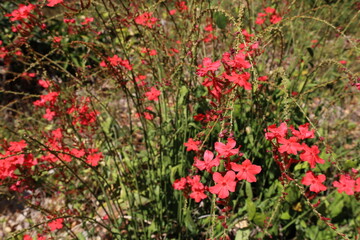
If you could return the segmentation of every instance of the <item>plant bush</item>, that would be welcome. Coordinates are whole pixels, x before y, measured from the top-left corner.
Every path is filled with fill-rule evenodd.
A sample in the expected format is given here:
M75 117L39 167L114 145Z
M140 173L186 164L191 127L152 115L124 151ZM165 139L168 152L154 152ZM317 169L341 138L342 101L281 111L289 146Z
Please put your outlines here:
M1 237L5 239L283 239L357 239L359 235L359 194L360 190L359 163L360 109L358 105L360 87L358 26L360 5L357 1L216 1L212 0L164 1L47 0L43 1L5 1L0 4L3 13L1 17L0 58L2 64L1 99L0 166L1 200L19 205L14 213L4 211ZM20 214L24 217L19 223L11 225L9 219Z

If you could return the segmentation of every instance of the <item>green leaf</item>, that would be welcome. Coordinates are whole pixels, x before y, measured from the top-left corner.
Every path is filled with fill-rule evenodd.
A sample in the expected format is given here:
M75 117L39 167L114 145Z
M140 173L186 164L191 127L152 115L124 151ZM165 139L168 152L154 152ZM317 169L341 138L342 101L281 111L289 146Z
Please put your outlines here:
M221 29L225 29L226 26L228 22L228 20L224 13L219 12L215 12L214 15L214 21L217 26Z
M189 209L186 209L184 213L185 215L184 221L185 223L186 228L191 232L194 233L196 232L196 226L191 216Z
M289 203L293 203L297 201L299 197L299 193L295 187L294 186L290 186L285 192L287 192L287 196L286 194L285 200L289 202Z
M246 199L246 207L248 214L249 221L250 219L251 221L254 217L256 213L256 207L254 203L251 199L247 198L249 199Z
M333 200L328 208L330 213L330 217L333 218L337 216L342 212L344 205L344 200L342 194L340 194L336 192L335 199Z
M254 223L259 226L262 227L265 225L266 215L263 213L258 213L254 216L253 221Z
M245 188L246 194L248 199L251 200L253 199L253 194L252 190L251 183L250 183L246 181L245 184Z
M300 224L305 230L307 227L307 225L305 221L303 219L302 221L301 219Z
M295 167L294 168L294 172L297 171L301 170L302 169L307 169L308 167L308 163L306 162L300 162L302 163L297 163Z
M278 180L275 180L272 184L267 190L265 193L265 197L267 198L271 197L271 196L279 191L278 189L282 186L281 185Z
M182 165L183 164L179 164L173 167L171 167L170 172L170 180L172 184L176 179L175 175L180 172Z
M179 93L178 104L178 105L182 105L184 103L184 99L185 97L188 93L189 92L186 86L182 86L180 89Z
M236 234L235 240L245 240L249 239L250 233L251 233L250 229L245 229L247 230L238 230Z
M283 212L280 217L280 218L284 220L288 220L291 219L291 216L288 211L284 212Z

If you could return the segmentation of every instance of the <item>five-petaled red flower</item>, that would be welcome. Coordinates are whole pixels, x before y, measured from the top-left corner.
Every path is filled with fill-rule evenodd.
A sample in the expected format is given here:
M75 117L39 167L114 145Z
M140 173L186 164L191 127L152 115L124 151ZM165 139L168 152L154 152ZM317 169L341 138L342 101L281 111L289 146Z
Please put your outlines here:
M291 137L288 139L282 138L278 139L278 142L283 145L280 146L278 150L279 150L280 153L284 153L285 152L289 154L294 154L296 155L298 151L300 151L303 149L299 142L298 144L298 139L295 137Z
M204 154L204 161L202 161L195 157L195 161L194 166L198 168L199 170L203 170L206 169L206 171L211 172L212 167L214 167L219 166L220 162L220 159L217 157L214 158L214 154L211 151L207 150L206 150Z
M283 122L284 123L281 123L279 127L276 127L276 124L270 125L266 130L265 136L267 140L271 140L275 138L284 138L286 136L288 129L287 124Z
M351 177L346 175L341 175L339 181L335 181L333 182L333 186L337 188L338 192L340 193L344 192L349 195L353 195L354 194L355 180L351 179Z
M234 139L230 138L228 138L228 140L227 144L222 143L220 142L216 142L215 145L215 149L219 154L220 155L224 157L229 157L234 155L238 153L239 151L239 149L238 148L234 149L235 145L236 147L236 142Z
M317 155L320 153L320 152L317 146L315 145L309 147L305 144L302 144L304 152L301 154L300 155L300 159L303 161L307 161L310 165L311 168L314 168L316 165L316 163L324 164L322 163L326 162Z
M209 191L214 194L217 194L219 198L227 198L229 195L229 191L232 192L234 192L236 187L235 174L233 171L229 171L224 175L226 176L222 176L219 172L215 172L213 175L213 179L215 183L218 183L216 185L209 188Z
M43 116L43 118L44 118L50 121L53 119L56 114L54 111L52 111L48 108L47 107L46 112Z
M248 159L246 159L241 165L233 162L230 163L232 170L235 170L233 171L238 172L236 176L238 180L243 180L243 179L249 182L256 182L257 180L255 176L255 174L257 174L261 172L261 166L256 165L252 164L250 160Z
M187 182L186 178L182 177L181 179L176 179L173 184L173 188L177 190L181 190L185 189Z
M210 58L204 58L202 63L197 70L197 75L201 76L201 77L206 75L209 71L211 72L215 72L220 66L221 65L220 61L218 61L212 62Z
M150 100L158 101L158 97L159 97L161 93L162 92L158 90L154 87L151 87L151 90L150 91L145 93L145 95L148 99L148 100L152 101Z
M309 130L309 123L305 123L307 124L300 125L298 129L300 130L298 130L292 129L292 134L300 139L314 138L315 137L314 133L314 129L310 131Z
M224 77L235 84L242 87L246 90L251 90L252 88L252 86L250 82L247 81L250 79L250 73L246 72L241 74L239 74L234 71L230 73L232 74L230 75L224 74Z
M323 174L316 176L313 172L309 171L305 174L305 175L301 181L301 183L308 186L310 185L310 191L317 192L325 191L327 188L326 186L322 184L326 179L326 176Z
M187 143L183 143L185 144L183 145L187 147L187 151L192 151L190 150L197 151L200 149L198 147L201 143L201 141L194 141L193 138L189 138Z
M61 229L63 226L63 218L57 218L59 219L55 219L55 220L48 223L48 225L51 231L55 231L57 229Z

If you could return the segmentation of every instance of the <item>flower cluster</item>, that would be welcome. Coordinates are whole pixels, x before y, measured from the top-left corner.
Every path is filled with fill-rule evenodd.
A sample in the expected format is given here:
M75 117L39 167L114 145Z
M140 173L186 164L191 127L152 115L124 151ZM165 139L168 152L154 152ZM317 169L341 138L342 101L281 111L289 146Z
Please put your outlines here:
M198 66L197 75L201 77L205 77L202 85L206 87L213 98L215 98L220 103L223 96L228 94L237 87L240 87L246 90L252 90L252 85L250 82L251 74L247 70L251 68L255 63L250 60L261 53L256 50L260 47L258 42L251 43L251 38L254 35L248 34L245 29L242 33L244 35L246 42L239 45L239 50L236 54L234 51L230 52L226 52L222 55L222 59L214 62L209 58L204 58L201 65ZM224 70L221 74L215 74L223 65Z
M25 19L29 19L27 18L31 17L31 13L36 7L35 5L31 4L28 5L20 4L18 8L18 9L13 10L11 13L5 15L6 17L10 17L10 21L17 21Z
M118 55L114 55L113 57L107 57L107 61L106 63L105 61L101 61L100 64L101 67L106 67L108 66L107 63L108 62L108 64L113 67L117 67L121 66L128 70L132 70L132 66L129 62L128 60L124 60L119 57Z
M173 184L174 189L183 191L185 196L193 199L197 202L207 198L206 191L216 195L221 199L229 198L229 192L235 192L236 186L238 181L245 180L249 182L256 182L256 178L255 175L261 172L261 167L253 164L248 158L240 164L236 163L239 161L239 147L236 149L236 141L229 137L226 144L221 142L216 142L214 146L215 147L216 155L212 152L206 149L202 158L194 157L194 167L201 171L205 171L211 174L215 185L209 187L200 182L202 177L199 175L185 177L176 180ZM200 154L198 146L201 142L199 141L194 141L191 137L188 142L183 145L188 146L188 151L192 150ZM218 169L225 169L225 171L219 172L213 172L214 168Z
M336 187L338 192L340 193L344 192L348 195L354 195L355 192L360 192L360 177L356 177L352 175L354 175L358 173L356 169L352 172L355 173L355 174L340 174L340 176L339 181L335 181L333 182L333 186Z
M281 21L282 19L282 17L278 14L277 14L275 9L270 7L263 8L265 13L262 12L258 13L255 23L259 25L265 24L266 20L269 20L271 24L275 24Z
M301 125L297 129L292 126L289 126L284 122L278 126L272 125L265 129L266 133L265 134L266 139L272 142L273 147L274 159L279 166L284 176L289 180L293 180L286 172L292 165L301 161L308 163L311 169L313 169L319 164L324 164L325 160L319 157L320 151L317 145L310 146L303 141L306 139L311 139L315 138L314 131L309 129L309 125L308 123ZM357 178L348 174L341 174L339 181L334 181L332 185L337 188L339 193L345 192L346 194L351 195L360 191L360 177ZM313 192L318 193L327 190L327 187L323 184L326 180L326 176L322 174L317 175L309 169L300 182L306 186L310 186L309 190Z
M155 25L158 20L157 18L151 16L154 14L151 12L146 12L140 15L135 18L135 23L141 25L151 28Z
M25 140L21 140L16 142L8 142L4 140L2 145L3 153L0 152L0 179L12 178L13 179L18 179L18 174L14 174L16 170L25 169L30 170L32 166L35 166L38 162L36 158L32 154L28 154L24 153L25 149L28 145Z

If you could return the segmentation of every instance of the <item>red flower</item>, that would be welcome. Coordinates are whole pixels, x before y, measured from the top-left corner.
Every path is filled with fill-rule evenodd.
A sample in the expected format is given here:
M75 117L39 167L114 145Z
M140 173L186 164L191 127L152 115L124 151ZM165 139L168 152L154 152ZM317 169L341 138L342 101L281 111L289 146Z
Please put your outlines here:
M349 195L353 195L354 194L355 180L351 179L349 176L345 175L341 175L339 181L335 181L333 182L333 186L337 188L338 192L340 193L344 192Z
M318 155L320 152L317 146L315 145L314 144L311 148L309 147L305 144L302 144L304 152L301 154L300 155L300 159L303 161L307 161L310 165L311 168L314 168L317 162L318 163L323 164L325 161L318 156Z
M26 144L25 140L22 140L18 142L12 142L8 143L10 144L10 146L8 150L14 152L19 152L23 150L23 148L27 147L27 142Z
M246 159L241 165L231 162L230 164L233 171L238 172L236 176L238 180L242 180L244 179L249 182L256 182L257 180L255 176L255 174L257 174L261 172L261 166L259 166L252 164L250 160Z
M201 76L202 77L206 75L209 71L214 72L219 68L221 64L220 61L218 61L212 62L210 58L204 58L202 64L203 65L199 65L197 71L197 75Z
M87 18L87 16L83 22L81 22L81 25L86 25L94 21L94 18Z
M212 32L214 29L212 24L210 23L211 24L207 24L204 28L205 31Z
M55 112L51 111L48 107L46 110L46 114L43 115L43 118L48 119L46 120L50 121L54 118L55 114Z
M111 65L115 67L116 66L122 66L129 70L132 70L132 66L129 62L128 60L124 60L119 57L116 55L112 56L114 57L108 57L107 59ZM102 67L106 67L106 63L107 62L103 61L98 64Z
M48 225L51 231L55 231L57 229L61 229L63 226L63 219L61 218L57 218L59 219L55 219L55 220L48 223Z
M264 10L265 12L271 14L275 13L276 10L275 9L270 7L266 7Z
M208 34L207 34L203 40L205 43L209 42L213 40L217 39L217 37L210 33Z
M142 14L135 18L135 22L140 25L146 26L150 28L152 28L154 24L155 24L158 19L154 17L152 17L153 12L146 12Z
M142 48L141 51L141 53L147 53L151 56L153 56L157 55L157 51L155 49L151 49L144 47L146 48Z
M257 79L260 81L264 81L264 82L268 80L268 76L261 76Z
M300 143L296 142L299 140L295 137L290 137L289 139L281 138L277 141L281 144L284 144L280 146L278 150L279 150L280 153L288 152L286 153L290 154L294 154L296 155L299 150L300 152L303 148L300 144Z
M176 179L173 184L173 188L177 190L181 190L185 189L187 182L186 178L182 177L181 179Z
M154 119L154 115L153 114L148 112L144 112L143 115L144 113L144 118L148 120L153 120Z
M198 114L194 116L193 117L195 121L203 121L206 117L206 115L199 113L201 114Z
M150 100L158 101L158 97L159 97L161 93L162 92L153 87L152 86L150 91L145 93L145 94L148 99L148 100L152 101Z
M209 188L209 191L214 194L217 194L219 198L227 198L229 195L229 191L232 192L234 192L236 187L235 174L233 171L228 171L224 177L220 174L221 173L215 172L213 175L213 180L217 183L216 185Z
M192 192L193 191L189 196L195 200L195 202L199 202L203 199L206 199L207 197L207 196L204 192L204 187L202 183L200 183L200 184L196 186L198 187L192 188Z
M284 138L286 136L288 129L287 124L283 122L284 123L281 123L279 127L276 127L276 124L270 125L266 130L265 136L267 140L271 140L275 138Z
M281 21L282 19L282 17L276 14L273 14L270 19L270 22L273 24L275 24Z
M75 23L75 19L64 19L63 22L66 23Z
M187 151L191 151L192 150L197 151L199 150L198 147L201 143L201 141L194 141L193 138L189 138L187 143L183 143L185 144L183 145L187 147Z
M243 29L242 32L243 36L244 36L246 41L249 42L250 41L253 36L254 38L254 34L252 34L248 33L246 29Z
M82 149L79 150L74 148L74 150L73 148L70 152L70 154L78 158L80 158L84 156L85 155L85 151Z
M255 23L255 24L262 25L266 20L266 19L261 17L257 17Z
M250 73L246 72L241 74L237 74L234 70L232 73L231 71L231 75L224 74L224 77L235 84L242 87L246 90L251 90L252 88L252 87L251 83L248 82L250 78Z
M44 88L46 88L50 87L50 82L46 80L41 80L41 78L38 82L38 84Z
M48 4L45 6L52 7L58 4L63 2L63 0L48 0Z
M192 193L188 196L191 196L189 197L195 199L196 202L200 202L203 199L207 198L207 196L204 192L205 188L203 184L200 181L200 177L199 175L195 175L192 179L189 176L187 180L187 181L191 186Z
M199 170L203 170L206 169L206 171L210 172L213 166L214 167L219 166L220 162L219 158L217 157L214 158L214 154L210 151L206 150L204 154L204 161L202 161L196 158L196 157L194 158L195 160L194 166L198 168Z
M344 60L340 60L339 63L343 65L346 65L347 63L348 62Z
M228 138L228 143L226 144L220 142L216 142L215 145L215 149L219 154L220 155L224 157L229 157L234 155L238 153L239 152L239 148L233 149L236 145L236 141L231 138Z
M87 155L87 160L86 162L92 166L97 166L99 161L101 160L103 156L102 157L102 153L95 153L93 154L92 154L88 156Z
M71 162L72 161L71 157L67 154L60 154L58 155L61 160L67 162Z
M20 4L18 9L15 9L12 13L4 15L7 17L11 17L10 20L10 21L14 21L18 20L27 19L29 16L31 11L35 9L36 7L35 5L31 4L28 5Z
M246 60L245 59L246 55L241 52L239 52L239 53L235 55L234 59L228 63L231 67L234 67L240 69L247 69L251 67L251 64Z
M187 11L188 9L188 8L185 1L180 1L182 2L176 2L176 6L179 10L181 12Z
M115 55L112 57L108 57L108 60L112 66L115 66L119 64L119 63L122 59L119 57L117 56L119 55Z
M28 235L24 235L23 238L23 240L32 240L33 238L32 237Z
M58 129L53 130L51 133L55 140L56 139L61 139L63 137L61 128L56 128Z
M308 171L301 181L301 183L308 186L310 185L310 191L317 192L325 191L327 188L326 186L322 184L326 179L326 176L323 174L316 176L313 172L309 171Z
M355 180L355 185L356 183L354 190L355 188L355 192L360 192L360 177Z
M36 101L32 103L36 106L41 106L39 107L46 106L44 105L48 102L50 102L50 104L54 104L56 102L57 98L59 95L59 93L57 92L50 92L46 95L42 95L40 96L40 100L36 100Z
M299 126L299 130L292 129L292 134L300 139L314 138L315 137L314 132L314 130L309 131L309 123L305 123L305 124Z

